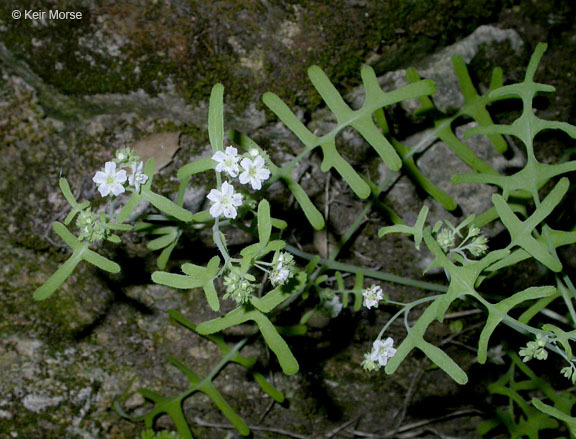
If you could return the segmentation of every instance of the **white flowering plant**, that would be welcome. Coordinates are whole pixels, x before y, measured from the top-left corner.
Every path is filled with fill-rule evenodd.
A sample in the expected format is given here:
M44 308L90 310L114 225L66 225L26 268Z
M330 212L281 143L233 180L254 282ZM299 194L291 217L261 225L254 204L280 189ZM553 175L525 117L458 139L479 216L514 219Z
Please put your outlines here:
M365 93L364 103L353 111L319 67L309 68L309 78L337 119L336 127L322 136L311 131L276 94L266 93L262 101L305 145L297 157L278 167L259 145L243 133L224 130L223 86L218 84L211 90L208 123L211 155L188 163L178 170L179 188L174 201L153 191L154 158L144 164L130 147L122 149L93 176L96 189L108 204L98 211L89 201L77 202L64 178L59 186L72 209L63 223L55 222L53 229L72 250L72 255L34 294L35 300L48 300L82 260L110 273L120 272L119 265L96 252L103 241L120 242L117 232L137 231L156 237L147 244L152 251L161 250L152 282L181 290L201 289L211 310L222 315L206 322L194 323L175 310L169 314L177 323L217 344L223 360L203 379L176 358L168 360L189 379L190 388L172 399L143 388L139 391L155 405L150 412L138 418L151 428L158 414L170 415L182 439L194 437L181 403L197 391L207 395L242 435L250 435L250 428L215 388L213 380L228 363L241 364L277 403L285 396L254 369L255 359L242 356L240 350L260 334L286 376L297 373L300 366L285 337L303 334L313 315L335 320L346 312L387 313L396 307L400 309L388 318L359 365L369 372L394 373L413 350L418 350L460 385L468 382L468 374L442 347L424 338L433 322L445 323L449 309L459 302L485 313L474 350L479 364L488 361L491 336L501 323L529 339L519 353L523 361L549 361L549 351L568 364L559 372L573 383L576 378L576 359L572 356L571 343L576 340L575 288L556 249L576 242L576 231L552 229L551 214L564 200L571 184L565 174L576 170L576 161L553 164L538 162L534 153L534 137L544 129L557 129L576 139L576 126L538 118L531 107L536 93L552 91L551 87L534 82L534 74L546 47L540 44L532 57L523 83L503 86L502 71L495 69L489 91L479 96L461 57L453 57L454 70L460 81L465 103L458 113L435 120L434 132L474 173L453 176L452 182L495 186L502 191L492 195L490 209L469 216L455 226L448 218L427 226L430 208L423 205L412 227L380 201L388 181L377 184L352 167L336 147L336 138L345 127L357 130L393 176L403 172L449 213L457 208L456 202L422 173L414 157L419 152L404 145L394 137L382 108L411 99L418 99L420 113L439 113L430 97L436 89L431 80L421 80L414 69L406 71L409 84L391 92L384 92L370 66L361 70ZM287 237L288 222L273 216L274 205L267 199L267 190L279 181L285 184L313 230L325 229L326 219L294 176L294 168L317 149L322 150L322 172L333 170L358 198L365 200L363 209L333 248L321 257L297 247ZM381 207L393 224L379 229L379 238L395 232L412 237L417 250L427 253L432 260L424 274L435 270L445 274L446 284L413 279L339 261L340 253L352 240L373 207ZM496 153L504 153L508 146L504 136L515 136L525 148L526 166L512 175L501 175L456 137L451 124L464 115L478 124L465 135L486 135ZM532 259L549 272L550 282L511 293L490 291L486 281L521 262ZM198 229L210 229L215 248L205 265L183 263L178 274L165 268L183 233ZM192 212L183 207L185 191L195 174L212 174L214 183L208 192L204 210ZM491 102L520 97L523 107L522 115L511 125L494 125L487 107ZM571 426L576 424L564 399L556 401L544 392L554 405L538 400L531 402L537 412ZM381 285L385 282L434 293L407 303L392 300ZM230 348L222 332L235 325L251 325L251 334ZM253 240L241 249L230 250L226 237L233 227L249 233ZM510 238L507 245L490 243L482 228L499 226ZM277 314L288 308L296 308L300 318L287 328L275 324ZM161 213L142 217L136 209L141 201L147 201ZM570 317L551 324L545 317L559 314L550 308L562 308ZM391 327L402 317L403 323L394 327L394 334L404 333L404 339L393 340ZM226 300L233 308L224 314L220 300ZM68 228L76 218L77 236ZM424 308L411 322L409 314ZM517 366L519 356L507 352Z

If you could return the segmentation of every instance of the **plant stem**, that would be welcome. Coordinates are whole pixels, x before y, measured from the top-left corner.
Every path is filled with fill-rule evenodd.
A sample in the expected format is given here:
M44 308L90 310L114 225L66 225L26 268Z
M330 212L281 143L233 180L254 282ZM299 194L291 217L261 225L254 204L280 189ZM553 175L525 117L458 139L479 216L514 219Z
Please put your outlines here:
M361 272L367 277L381 280L398 284L417 288L430 291L442 292L443 293L447 291L447 286L423 281L420 281L405 277L373 270L366 270L361 267L349 264L342 263L322 258L319 259L319 264L329 269L343 271L353 273L357 273ZM307 260L314 258L314 255L302 251L290 245L286 245L286 250L292 254Z

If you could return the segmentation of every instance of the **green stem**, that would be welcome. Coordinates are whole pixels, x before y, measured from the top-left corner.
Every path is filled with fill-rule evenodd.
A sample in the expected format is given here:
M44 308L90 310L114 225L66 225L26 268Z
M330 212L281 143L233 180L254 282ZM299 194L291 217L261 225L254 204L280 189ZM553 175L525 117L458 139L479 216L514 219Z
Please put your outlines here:
M230 264L231 258L225 245L222 241L221 237L222 233L219 229L219 218L216 218L213 228L213 240L217 246L218 249L224 259L224 265L222 271Z
M576 295L576 290L570 279L567 274L563 276L561 280L557 275L557 284L560 291L564 300L569 311L573 322L576 327L576 312L573 305L572 300Z
M430 291L434 291L444 293L448 290L447 286L423 281L420 281L409 278L373 270L367 270L361 267L320 258L319 263L326 268L334 270L344 271L352 273L357 273L362 272L367 277L384 281L417 288ZM313 259L315 256L300 250L290 245L286 245L286 250L296 256L309 260Z
M247 342L250 337L246 337L239 341L222 359L212 370L209 375L204 378L203 381L212 381L218 374L226 365L227 363L231 361L234 356L238 353Z
M376 340L379 340L392 323L401 315L404 313L408 313L412 308L426 302L434 300L442 296L440 295L436 295L434 296L426 297L415 301L411 303L407 304L400 304L404 306L394 315L390 318L384 327L380 331ZM397 302L390 301L385 303L397 304ZM408 325L405 325L407 330L409 331Z

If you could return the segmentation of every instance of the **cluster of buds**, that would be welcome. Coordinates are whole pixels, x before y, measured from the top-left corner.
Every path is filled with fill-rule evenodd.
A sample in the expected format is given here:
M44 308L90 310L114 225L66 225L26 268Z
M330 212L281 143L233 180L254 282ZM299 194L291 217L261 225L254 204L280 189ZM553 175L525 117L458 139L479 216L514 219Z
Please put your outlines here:
M224 299L231 298L239 305L247 303L255 290L255 286L253 283L255 280L254 276L247 273L243 273L238 267L232 267L228 274L224 278L223 282L226 289L226 293L223 297Z
M261 190L263 181L267 180L270 176L270 172L265 166L265 160L256 149L252 149L249 153L239 156L236 148L232 146L227 146L225 151L218 151L211 157L217 164L215 168L217 172L222 172L233 178L238 177L240 184L249 184L255 190ZM236 208L242 205L242 195L235 192L233 185L228 182L224 182L220 189L212 189L207 197L211 202L210 214L214 219L222 215L227 218L235 219L237 215Z
M98 185L98 190L103 198L111 194L117 196L126 191L124 185L127 181L129 186L133 187L136 192L139 192L141 185L147 182L148 176L142 173L143 163L131 148L124 148L116 151L116 156L112 161L106 162L103 170L96 172L92 181Z
M469 237L473 238L470 244L465 247L474 257L479 257L485 254L488 249L487 242L487 238L481 234L481 230L475 227L471 227L469 230Z
M443 228L437 233L436 239L439 244L445 252L446 252L455 245L455 233L451 230L447 228Z
M535 341L529 342L527 344L524 348L519 351L519 354L522 358L524 362L526 362L532 359L542 360L546 360L548 356L548 352L546 351L545 347L547 343L547 338L538 333Z
M561 374L566 378L571 380L572 384L576 384L576 368L572 362L571 361L570 366L565 367L561 369Z
M97 215L93 213L90 208L89 208L80 212L76 220L76 224L80 231L79 239L90 242L98 242L103 240L108 236L108 231L104 225L99 219Z
M449 222L448 224L450 228L442 227L436 235L436 240L443 250L448 253L450 252L457 253L466 258L464 251L468 251L473 257L480 257L484 255L488 249L487 238L482 234L480 229L474 226L469 227L467 235L456 248L456 236L461 236L459 228L454 228Z

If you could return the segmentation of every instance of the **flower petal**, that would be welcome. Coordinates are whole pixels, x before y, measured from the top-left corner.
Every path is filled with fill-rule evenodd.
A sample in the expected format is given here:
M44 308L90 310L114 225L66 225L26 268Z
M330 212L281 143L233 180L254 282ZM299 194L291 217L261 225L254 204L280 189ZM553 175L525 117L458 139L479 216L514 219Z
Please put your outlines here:
M207 198L211 201L216 202L220 202L222 198L222 193L216 189L212 189L208 195L207 194Z
M105 163L105 173L109 176L114 176L116 172L116 163L110 161Z
M224 208L221 203L217 202L218 203L213 204L209 211L210 215L214 218L218 218L221 215Z
M230 184L228 182L224 182L221 187L222 195L228 197L233 195L234 191L234 187Z
M254 167L261 168L264 166L265 162L262 156L257 156L254 161Z
M112 185L111 190L113 194L113 195L117 196L122 193L125 192L125 188L120 184L118 183L114 183L116 184Z
M121 170L117 173L116 174L116 182L119 183L124 183L127 179L127 175L125 170Z
M226 155L221 151L217 151L212 157L212 161L213 160L217 162L222 162L226 159Z
M254 190L260 190L262 186L261 182L258 178L254 177L255 178L251 178L251 185Z
M107 176L104 172L98 171L93 178L93 182L97 184L102 184L106 182Z
M251 179L249 174L248 171L244 171L246 172L241 173L239 177L239 180L241 184L247 184Z
M242 204L242 194L237 193L233 195L231 199L231 204L234 206L241 206Z
M224 215L226 218L230 218L232 219L236 218L237 214L236 208L230 205L229 205L225 207L224 208Z
M262 180L266 180L268 179L270 175L270 171L269 170L265 168L262 168L257 171L257 177Z
M252 160L251 160L248 158L244 158L240 163L241 166L247 171L254 166Z
M110 186L106 184L101 184L98 188L98 190L100 193L102 197L106 197L110 192Z
M232 157L236 157L238 152L236 148L232 146L228 146L225 151L227 156Z

